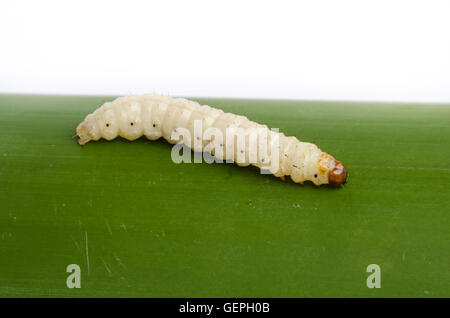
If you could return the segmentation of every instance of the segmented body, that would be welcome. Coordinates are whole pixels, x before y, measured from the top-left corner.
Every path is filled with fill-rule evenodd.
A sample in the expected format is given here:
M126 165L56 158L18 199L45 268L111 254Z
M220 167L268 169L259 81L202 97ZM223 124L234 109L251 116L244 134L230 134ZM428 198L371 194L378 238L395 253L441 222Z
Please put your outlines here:
M299 183L310 181L317 185L325 184L342 185L347 181L347 173L345 167L330 155L322 151L314 144L300 141L295 137L272 131L268 127L249 120L244 116L226 113L221 110L182 98L175 98L154 94L149 95L120 97L111 102L105 103L91 114L87 115L84 121L77 126L78 144L83 145L91 140L98 140L102 138L111 140L119 136L129 140L135 140L143 135L150 140L156 140L162 137L170 143L175 144L180 140L173 137L179 128L187 129L195 137L194 123L200 121L204 132L209 128L216 129L225 136L228 129L242 129L245 133L245 142L239 147L234 145L232 151L227 151L227 140L202 140L198 142L194 139L181 141L196 151L210 151L216 158L232 160L243 167L252 164L261 168L265 166L270 162L276 162L278 169L269 171L278 177L290 176L293 181ZM266 157L257 156L257 160L253 162L250 160L253 154L249 142L252 132L259 129L267 131L267 138L266 143L270 146L276 140L279 145L278 152L269 151Z

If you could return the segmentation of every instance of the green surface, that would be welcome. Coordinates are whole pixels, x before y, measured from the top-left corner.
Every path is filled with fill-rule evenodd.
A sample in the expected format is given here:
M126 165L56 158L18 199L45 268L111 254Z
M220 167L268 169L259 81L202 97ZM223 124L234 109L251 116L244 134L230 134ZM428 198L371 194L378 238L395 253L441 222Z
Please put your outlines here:
M57 97L0 95L0 296L40 296L229 297L450 297L450 105L434 105L306 102L198 99L203 103L244 115L306 141L312 142L346 164L350 175L348 184L342 189L285 183L272 176L262 175L254 168L243 168L229 164L173 164L170 157L171 146L163 141L152 142L142 139L132 142L123 140L92 142L81 148L71 136L84 116L112 97ZM82 289L66 288L66 265L79 263L82 273ZM373 263L381 265L381 289L366 288L366 267Z

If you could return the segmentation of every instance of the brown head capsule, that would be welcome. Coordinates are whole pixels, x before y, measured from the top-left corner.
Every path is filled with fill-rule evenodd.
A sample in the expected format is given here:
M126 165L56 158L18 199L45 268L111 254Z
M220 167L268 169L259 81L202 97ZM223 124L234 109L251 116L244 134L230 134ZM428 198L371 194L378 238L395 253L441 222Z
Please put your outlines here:
M339 186L343 185L347 182L348 176L347 171L344 165L340 162L336 160L335 163L335 168L329 172L328 179L329 184L333 186Z

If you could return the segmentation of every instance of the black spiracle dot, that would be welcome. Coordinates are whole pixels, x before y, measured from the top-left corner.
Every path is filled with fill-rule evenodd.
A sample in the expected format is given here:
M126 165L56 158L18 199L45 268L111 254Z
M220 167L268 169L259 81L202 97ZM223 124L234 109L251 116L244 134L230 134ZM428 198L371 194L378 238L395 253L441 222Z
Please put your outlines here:
M156 127L156 124L153 124L153 127Z
M132 126L135 124L132 122L129 124Z
M106 123L106 127L109 127L109 123Z
M261 161L264 162L264 158L262 158Z
M316 174L314 174L314 177L317 178L319 176Z

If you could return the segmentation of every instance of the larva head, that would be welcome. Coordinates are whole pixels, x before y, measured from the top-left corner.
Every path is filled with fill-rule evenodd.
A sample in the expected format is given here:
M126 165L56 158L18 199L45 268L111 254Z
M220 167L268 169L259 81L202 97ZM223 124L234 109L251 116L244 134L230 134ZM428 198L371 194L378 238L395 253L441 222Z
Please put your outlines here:
M334 169L331 170L328 175L328 182L329 184L337 187L346 184L348 177L347 171L344 165L340 162L336 160L335 161L335 165Z
M100 137L100 130L97 123L96 118L93 114L89 114L82 123L79 124L76 130L77 136L79 137L78 142L81 145L83 145L91 140L98 140Z
M334 157L326 153L322 153L318 162L318 170L319 174L318 174L321 179L321 184L327 183L331 185L336 187L344 185L347 181L348 177L346 169L342 163L334 159Z

